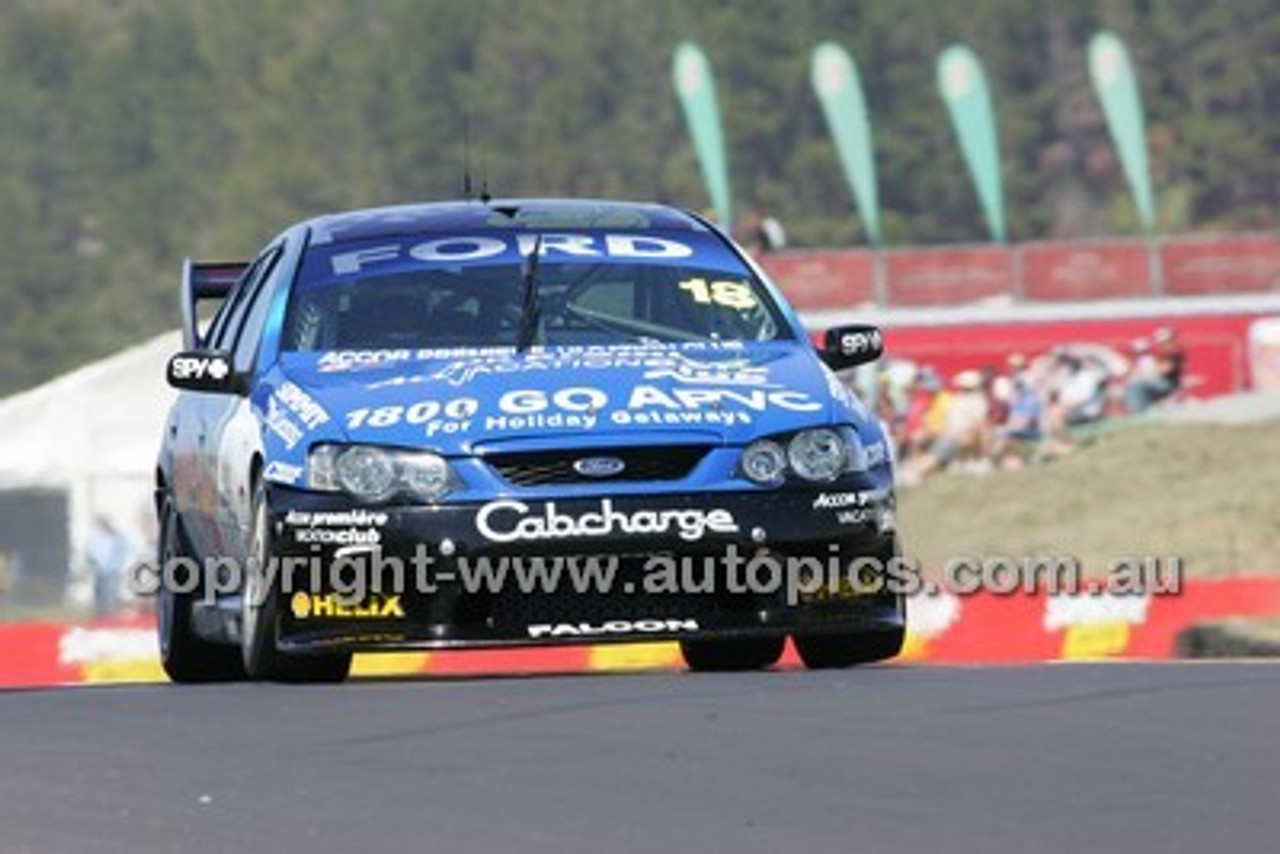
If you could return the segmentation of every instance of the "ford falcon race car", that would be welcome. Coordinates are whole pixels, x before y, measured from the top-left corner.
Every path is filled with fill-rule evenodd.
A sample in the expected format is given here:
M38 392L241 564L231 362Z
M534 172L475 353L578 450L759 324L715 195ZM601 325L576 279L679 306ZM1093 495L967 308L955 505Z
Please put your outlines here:
M834 372L875 360L883 350L879 330L865 324L830 330L816 346L773 283L723 232L698 216L661 205L577 200L452 201L322 215L290 227L247 263L186 262L182 287L184 349L168 362L167 381L180 391L168 417L155 475L160 534L157 622L164 669L178 682L230 680L337 681L347 676L353 652L676 639L693 670L764 668L778 661L788 636L811 667L839 667L893 657L904 639L904 604L884 581L897 555L892 455L879 423Z

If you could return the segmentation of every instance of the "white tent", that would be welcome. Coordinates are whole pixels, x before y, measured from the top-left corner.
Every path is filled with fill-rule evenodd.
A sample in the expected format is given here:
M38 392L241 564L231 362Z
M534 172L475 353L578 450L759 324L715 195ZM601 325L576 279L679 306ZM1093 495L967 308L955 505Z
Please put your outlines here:
M182 346L180 333L172 332L66 374L35 388L0 401L0 488L43 487L66 490L69 497L69 540L72 557L73 599L83 601L89 593L81 546L96 515L107 516L143 550L154 537L152 494L153 474L165 418L175 393L165 384L165 360Z

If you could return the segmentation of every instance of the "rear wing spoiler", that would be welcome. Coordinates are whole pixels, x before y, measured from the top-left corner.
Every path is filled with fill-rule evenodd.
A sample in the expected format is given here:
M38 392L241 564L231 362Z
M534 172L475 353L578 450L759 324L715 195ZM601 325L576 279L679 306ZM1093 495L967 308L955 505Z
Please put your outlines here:
M249 266L251 262L198 262L188 258L183 263L181 306L184 349L189 350L203 349L206 343L204 336L208 330L200 330L200 317L198 309L200 303L225 300Z

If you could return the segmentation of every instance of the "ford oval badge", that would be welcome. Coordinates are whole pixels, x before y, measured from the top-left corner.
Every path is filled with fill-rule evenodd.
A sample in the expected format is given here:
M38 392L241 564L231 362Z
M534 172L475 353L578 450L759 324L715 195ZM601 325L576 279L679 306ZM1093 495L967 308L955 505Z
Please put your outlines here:
M620 474L627 466L621 458L606 456L579 458L573 464L573 470L583 477L592 478L607 478Z

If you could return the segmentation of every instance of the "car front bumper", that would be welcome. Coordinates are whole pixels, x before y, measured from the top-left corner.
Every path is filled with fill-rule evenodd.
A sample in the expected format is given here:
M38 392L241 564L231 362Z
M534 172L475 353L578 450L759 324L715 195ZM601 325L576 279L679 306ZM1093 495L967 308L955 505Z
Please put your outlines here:
M508 497L484 503L364 507L343 496L274 488L269 495L275 557L282 559L280 647L292 651L458 648L831 633L901 632L905 624L901 598L891 592L883 567L898 554L892 493L880 490L836 487L830 489L605 497L597 495L532 501Z

